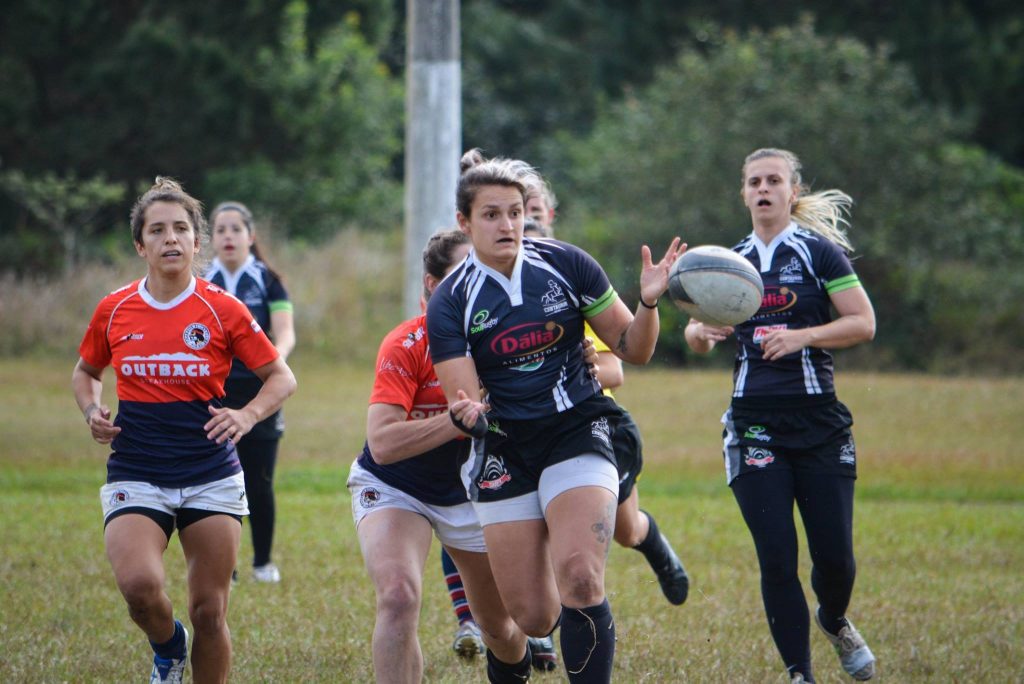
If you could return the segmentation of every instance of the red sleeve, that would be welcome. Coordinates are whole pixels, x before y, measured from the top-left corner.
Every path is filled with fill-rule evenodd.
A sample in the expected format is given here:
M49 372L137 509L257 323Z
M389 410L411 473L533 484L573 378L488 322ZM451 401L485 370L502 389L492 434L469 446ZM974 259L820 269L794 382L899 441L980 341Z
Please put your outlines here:
M408 413L412 409L420 383L416 354L423 352L420 344L410 347L401 343L406 339L405 330L399 329L389 334L382 343L378 355L374 385L368 403L383 403L401 406Z
M79 355L86 363L95 368L102 369L109 365L113 356L107 336L107 330L113 310L113 302L109 296L101 300L95 310L79 347Z
M255 369L272 362L280 355L278 351L244 304L233 296L225 294L220 298L221 310L232 352L250 369Z

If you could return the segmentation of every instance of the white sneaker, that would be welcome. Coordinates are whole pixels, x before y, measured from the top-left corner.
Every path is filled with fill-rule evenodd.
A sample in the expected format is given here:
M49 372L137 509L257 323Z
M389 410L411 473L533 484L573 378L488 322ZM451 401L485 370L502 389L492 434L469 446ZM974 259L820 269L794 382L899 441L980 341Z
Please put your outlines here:
M188 642L188 631L183 625L185 645L185 653L182 658L176 658L166 659L154 654L153 662L153 666L150 677L150 684L182 684L183 680L183 674L188 662L188 656L187 652Z
M473 659L476 655L481 655L485 653L485 646L482 640L480 630L474 621L468 620L460 624L456 632L452 647L455 652L461 657L467 659Z
M806 680L805 679L801 672L796 672L792 674L791 684L805 684Z
M815 621L821 630L832 644L840 659L844 671L854 679L860 681L865 681L874 677L876 660L863 637L847 618L847 626L842 628L838 635L833 635L824 628L820 620L820 605L815 612Z
M280 582L281 578L280 572L276 565L271 562L261 566L254 566L252 573L253 579L258 582L267 583L276 583Z

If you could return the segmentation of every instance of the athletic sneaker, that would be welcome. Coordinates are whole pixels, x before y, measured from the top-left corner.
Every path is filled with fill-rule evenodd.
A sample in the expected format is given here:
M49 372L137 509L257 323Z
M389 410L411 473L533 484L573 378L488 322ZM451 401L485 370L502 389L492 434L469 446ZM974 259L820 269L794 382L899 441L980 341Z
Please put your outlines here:
M150 684L182 684L183 680L183 674L188 662L188 630L183 626L184 633L185 649L183 656L180 658L173 658L167 659L154 654L153 663L150 679Z
M281 578L279 570L275 564L270 563L260 566L255 566L252 571L253 579L258 582L267 583L276 583L280 582Z
M821 630L832 644L840 659L842 666L846 673L856 680L863 681L871 679L875 673L875 664L876 660L862 636L852 623L847 619L847 625L840 630L838 635L833 635L825 629L820 620L820 605L815 612L815 621Z
M655 570L663 592L668 601L674 605L681 605L687 600L689 585L689 577L684 567L666 537L662 534L661 539L669 555L669 561L664 567Z
M485 653L485 646L482 640L480 629L473 620L467 620L460 624L456 632L452 647L456 654L463 658L469 660Z
M558 661L553 639L550 635L542 638L528 637L528 642L531 653L531 661L534 669L543 672L554 671L557 667Z
M805 680L803 675L799 672L792 673L791 684L805 684L806 680Z

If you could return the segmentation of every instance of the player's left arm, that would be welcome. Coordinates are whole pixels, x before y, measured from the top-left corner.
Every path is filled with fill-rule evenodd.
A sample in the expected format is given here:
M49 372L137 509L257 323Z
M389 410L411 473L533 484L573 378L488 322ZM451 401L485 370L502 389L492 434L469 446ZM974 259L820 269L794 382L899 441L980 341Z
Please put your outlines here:
M272 303L270 318L274 344L282 358L286 360L295 347L296 339L293 317L293 311L291 307L275 308Z
M631 313L624 303L618 299L603 311L588 320L595 333L609 346L617 357L630 363L641 365L646 364L653 354L660 329L660 324L656 303L668 287L668 277L671 266L686 249L686 244L680 245L680 238L676 237L672 241L661 260L654 264L649 246L642 246L642 267L640 281L640 299L649 306L639 303L635 314Z
M837 318L823 325L791 330L776 330L768 332L762 341L763 357L770 362L809 346L824 349L838 349L851 347L874 338L876 326L873 307L864 287L857 286L832 293L830 299L838 314Z

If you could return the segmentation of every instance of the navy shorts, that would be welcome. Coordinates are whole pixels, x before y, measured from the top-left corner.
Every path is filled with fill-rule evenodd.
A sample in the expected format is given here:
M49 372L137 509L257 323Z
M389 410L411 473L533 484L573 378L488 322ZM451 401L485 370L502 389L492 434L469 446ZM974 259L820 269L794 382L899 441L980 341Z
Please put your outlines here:
M619 477L619 485L618 504L623 503L630 495L640 475L643 466L642 449L642 442L638 427L630 414L622 408L623 415L613 435L612 439Z
M615 465L616 459L611 437L617 426L623 412L613 400L600 393L566 411L537 420L491 420L484 440L473 440L473 448L469 460L462 468L464 482L471 500L486 503L514 498L537 490L541 473L547 467L586 454L597 454Z
M856 478L856 448L851 429L852 417L847 407L833 396L811 398L801 401L779 401L770 406L765 405L733 403L723 416L724 459L728 482L745 473L769 469L804 469Z

